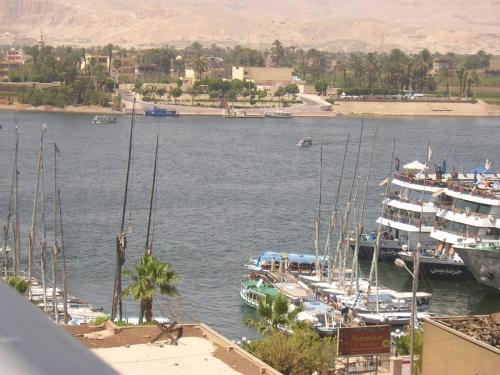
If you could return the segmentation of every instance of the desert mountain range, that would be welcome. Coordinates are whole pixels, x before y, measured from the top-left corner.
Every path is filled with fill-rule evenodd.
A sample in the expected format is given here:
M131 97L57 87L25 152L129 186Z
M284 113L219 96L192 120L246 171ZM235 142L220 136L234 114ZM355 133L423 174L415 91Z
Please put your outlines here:
M352 51L389 50L396 47L412 52L424 48L439 52L474 53L481 49L500 55L500 0L267 0L36 0L0 0L0 44L39 39L41 29L47 42L54 45L66 44L87 46L111 43L126 47L132 46L140 48L171 44L181 47L197 40L204 45L215 43L225 46L243 45L258 48L268 47L275 39L280 39L285 46L292 45L297 47Z

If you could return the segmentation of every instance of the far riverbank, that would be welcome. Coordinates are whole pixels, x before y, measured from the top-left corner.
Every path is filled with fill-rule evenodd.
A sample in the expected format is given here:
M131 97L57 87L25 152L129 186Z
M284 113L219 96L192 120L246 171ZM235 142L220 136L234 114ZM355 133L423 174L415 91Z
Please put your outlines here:
M331 111L319 111L315 108L303 105L281 109L292 112L298 117L328 117L339 116L352 117L417 116L449 116L464 117L468 116L477 117L500 117L500 106L486 103L482 100L475 103L451 103L441 102L437 103L399 102L336 102L333 106ZM11 111L79 113L92 114L107 114L120 115L125 113L108 107L92 106L69 106L62 108L47 106L36 107L25 104L17 103L13 104L0 104L0 110ZM168 107L176 110L180 115L203 116L222 116L222 108L211 108L174 105ZM267 108L254 108L247 110L253 113L263 113Z

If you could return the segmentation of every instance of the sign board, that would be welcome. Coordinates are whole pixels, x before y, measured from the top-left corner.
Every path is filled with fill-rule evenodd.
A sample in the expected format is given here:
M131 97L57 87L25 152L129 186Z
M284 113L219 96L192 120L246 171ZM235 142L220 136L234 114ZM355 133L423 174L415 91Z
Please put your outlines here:
M346 355L344 356L355 355L385 354L390 353L390 325L381 325L379 326L360 327L344 328L340 328L338 335L338 355Z

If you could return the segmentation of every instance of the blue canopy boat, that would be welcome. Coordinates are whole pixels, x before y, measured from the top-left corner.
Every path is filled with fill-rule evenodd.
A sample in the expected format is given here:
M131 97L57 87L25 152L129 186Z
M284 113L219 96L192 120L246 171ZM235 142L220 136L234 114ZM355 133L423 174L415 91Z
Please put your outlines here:
M153 108L146 109L145 111L145 115L148 116L163 116L161 117L170 116L178 116L177 112L174 110L170 110L154 106Z
M287 271L293 273L306 273L308 274L315 273L316 269L315 263L316 261L316 256L312 254L295 253L283 251L276 251L266 250L259 254L257 259L252 260L252 264L247 267L256 270L271 270L273 267L273 262L276 271L278 271L281 262L284 261L284 264ZM325 260L323 256L319 256L319 263L322 264Z

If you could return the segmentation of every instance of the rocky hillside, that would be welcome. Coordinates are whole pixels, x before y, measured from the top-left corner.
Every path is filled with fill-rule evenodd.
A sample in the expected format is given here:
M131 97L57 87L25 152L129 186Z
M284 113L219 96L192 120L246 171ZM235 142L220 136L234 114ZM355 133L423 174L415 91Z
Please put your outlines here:
M387 50L398 47L411 52L426 47L434 51L475 52L482 48L491 53L500 53L500 0L360 0L341 1L337 0L170 0L0 0L0 43L29 38L38 39L41 28L50 44L104 45L110 42L124 46L146 47L170 43L180 46L197 40L204 44L216 43L223 45L245 44L255 47L267 46L275 39L281 39L284 44L300 47L336 50Z

